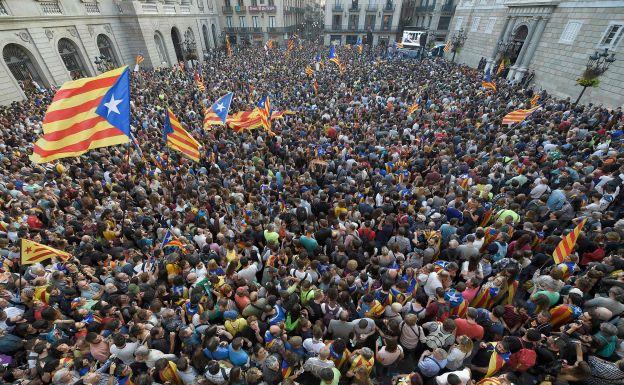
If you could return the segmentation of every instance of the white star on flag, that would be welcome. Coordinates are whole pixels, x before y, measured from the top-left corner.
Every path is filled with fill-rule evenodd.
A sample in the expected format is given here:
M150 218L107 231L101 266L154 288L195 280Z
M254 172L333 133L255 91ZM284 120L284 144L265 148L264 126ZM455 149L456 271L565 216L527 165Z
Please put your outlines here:
M457 294L453 294L449 296L449 302L451 303L458 302L459 300L459 296L455 295Z
M225 108L223 104L224 103L219 103L216 108L217 111L220 112Z
M107 117L111 112L115 112L116 114L120 114L120 112L118 108L118 106L123 100L124 99L116 100L114 96L114 95L115 94L111 95L111 99L106 103L104 105L108 110Z

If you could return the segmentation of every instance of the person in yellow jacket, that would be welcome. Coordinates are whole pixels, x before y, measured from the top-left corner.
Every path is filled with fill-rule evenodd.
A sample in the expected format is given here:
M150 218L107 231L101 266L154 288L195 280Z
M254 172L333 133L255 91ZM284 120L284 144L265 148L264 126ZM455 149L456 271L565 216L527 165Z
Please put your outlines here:
M353 377L359 368L364 368L369 376L371 373L375 363L373 351L370 348L364 347L354 351L352 354L350 359L351 365L349 369L346 374L349 377Z

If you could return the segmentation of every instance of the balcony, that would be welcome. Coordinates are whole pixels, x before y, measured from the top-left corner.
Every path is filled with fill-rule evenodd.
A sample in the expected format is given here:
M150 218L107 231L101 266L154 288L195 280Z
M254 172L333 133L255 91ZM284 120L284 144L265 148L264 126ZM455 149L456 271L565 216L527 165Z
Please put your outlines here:
M331 27L331 31L342 31L343 29L341 25L332 25Z
M274 6L260 6L254 5L256 6L248 6L247 9L248 12L253 14L258 13L266 12L267 13L275 13L276 11L276 7Z
M360 9L359 5L355 4L352 4L349 8L349 12L354 13L359 13Z
M262 27L252 27L252 33L262 33Z
M334 4L332 8L332 11L335 12L342 12L343 10L343 8L341 4Z
M421 6L415 7L415 12L418 13L430 13L434 11L434 5L429 5L425 6Z
M455 12L456 6L457 5L449 4L444 4L441 9L441 13L444 15L451 15Z
M223 6L222 9L222 13L225 14L232 14L233 12L233 7L231 6Z
M235 34L237 32L237 28L235 27L224 27L224 32L227 34Z
M366 12L372 13L376 13L378 9L378 5L376 4L368 4L366 8Z
M384 13L393 13L395 9L395 5L392 3L388 3L384 5L383 10Z
M245 6L237 5L233 7L235 8L234 9L237 14L242 14L246 13L246 8Z

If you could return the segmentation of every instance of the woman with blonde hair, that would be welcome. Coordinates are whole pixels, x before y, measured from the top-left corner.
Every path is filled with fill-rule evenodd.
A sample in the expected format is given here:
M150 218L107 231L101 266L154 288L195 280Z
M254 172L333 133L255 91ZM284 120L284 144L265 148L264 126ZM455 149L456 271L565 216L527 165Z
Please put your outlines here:
M447 363L446 368L452 371L458 370L462 368L465 359L471 354L473 347L473 343L472 339L465 335L461 335L457 337L456 342L450 349L447 358L448 362Z

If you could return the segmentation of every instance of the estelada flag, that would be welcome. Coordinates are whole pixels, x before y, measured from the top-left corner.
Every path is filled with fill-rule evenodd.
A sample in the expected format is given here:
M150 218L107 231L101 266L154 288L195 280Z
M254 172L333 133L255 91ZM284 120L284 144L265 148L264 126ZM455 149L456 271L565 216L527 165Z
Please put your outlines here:
M505 67L505 61L506 60L502 59L498 67L496 74L499 75L504 71Z
M38 263L53 257L66 261L72 258L71 254L30 240L22 239L21 242L21 265L28 265Z
M170 109L168 109L165 119L165 123L163 132L164 134L167 146L175 150L180 152L185 156L196 162L199 162L200 154L200 144L186 131Z
M482 81L482 82L481 86L485 88L490 89L494 91L497 91L497 87L496 87L495 83L486 81Z
M535 94L531 100L530 99L530 103L531 107L535 107L540 98L540 94Z
M240 111L228 116L227 120L227 124L233 131L238 132L255 129L263 126L263 122L262 117L258 109L254 109L253 111Z
M443 50L445 53L449 53L451 50L451 42L452 41L448 40L445 45Z
M502 124L510 124L522 122L525 119L539 108L539 105L530 109L521 109L513 111L509 113L503 117Z
M496 342L492 342L493 350L488 366L488 370L485 377L491 377L502 368L509 359L509 353L505 354L499 353L496 349Z
M583 227L587 220L585 217L573 230L564 236L555 249L553 253L553 257L555 264L559 264L563 262L565 258L571 254L574 248L577 241L579 235Z
M126 66L102 74L95 77L83 78L65 83L56 93L44 116L43 123L43 136L34 144L33 153L29 158L35 163L43 163L66 157L77 157L92 149L126 143L130 143L130 84L128 67Z
M233 92L229 92L221 97L209 108L204 110L204 129L209 130L211 125L222 125L226 124L227 116L229 112L230 107L233 96Z

